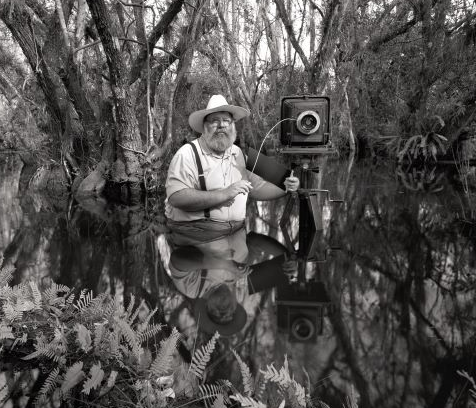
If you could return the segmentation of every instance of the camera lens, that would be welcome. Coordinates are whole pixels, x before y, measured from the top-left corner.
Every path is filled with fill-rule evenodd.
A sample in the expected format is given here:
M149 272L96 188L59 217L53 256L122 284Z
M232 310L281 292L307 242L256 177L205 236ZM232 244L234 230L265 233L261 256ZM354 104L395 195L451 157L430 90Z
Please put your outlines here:
M296 121L296 125L299 131L304 134L309 135L315 132L319 129L320 123L320 119L318 114L314 111L304 111L299 114Z
M299 340L304 341L310 339L313 335L315 331L314 323L310 319L306 317L299 317L293 321L291 328L291 332L294 337Z
M315 117L310 115L307 115L303 117L302 122L302 127L308 131L315 127L317 121Z

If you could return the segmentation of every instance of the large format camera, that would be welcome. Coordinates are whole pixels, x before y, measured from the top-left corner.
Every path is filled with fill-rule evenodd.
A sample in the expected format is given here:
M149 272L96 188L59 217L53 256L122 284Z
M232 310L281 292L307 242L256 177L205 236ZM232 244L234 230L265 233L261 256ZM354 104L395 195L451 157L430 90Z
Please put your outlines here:
M289 338L290 342L311 343L317 342L317 336L322 334L323 330L323 321L324 315L328 313L331 303L325 287L324 283L319 281L310 280L302 284L295 282L291 282L286 285L282 285L278 286L276 299L277 307L277 318L278 328L285 330L289 333Z
M310 147L324 145L328 143L330 134L330 99L325 96L291 96L289 97L283 97L281 101L281 145L289 147Z

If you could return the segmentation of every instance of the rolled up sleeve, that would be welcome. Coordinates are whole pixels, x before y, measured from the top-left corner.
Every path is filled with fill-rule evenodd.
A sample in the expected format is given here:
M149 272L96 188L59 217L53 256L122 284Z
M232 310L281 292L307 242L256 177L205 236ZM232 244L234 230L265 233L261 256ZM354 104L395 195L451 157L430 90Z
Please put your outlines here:
M165 188L166 186L166 194L168 198L176 192L188 188L199 189L198 177L198 173L191 146L185 145L180 148L175 155L170 163Z

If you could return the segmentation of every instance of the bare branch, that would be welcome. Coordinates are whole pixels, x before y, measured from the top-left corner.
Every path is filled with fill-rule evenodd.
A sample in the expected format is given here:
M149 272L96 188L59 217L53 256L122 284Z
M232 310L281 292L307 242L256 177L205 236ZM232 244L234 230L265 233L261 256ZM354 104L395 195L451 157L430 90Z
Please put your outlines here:
M144 47L139 53L139 54L134 62L130 77L130 84L134 83L139 78L144 65L146 62L148 53L151 54L158 41L166 31L177 15L181 10L184 0L176 0L170 3L168 8L163 14L160 20L153 29L148 40L148 47Z
M67 30L64 14L61 0L56 0L56 9L61 30L64 40L66 47L69 51L70 48L70 44L69 37Z
M320 7L312 0L309 0L312 8L316 10L317 10L321 17L322 18L324 18L324 14Z
M282 21L288 36L293 47L298 54L307 72L311 72L311 67L309 61L306 56L297 39L296 38L291 22L287 14L285 6L282 0L274 0L280 17Z

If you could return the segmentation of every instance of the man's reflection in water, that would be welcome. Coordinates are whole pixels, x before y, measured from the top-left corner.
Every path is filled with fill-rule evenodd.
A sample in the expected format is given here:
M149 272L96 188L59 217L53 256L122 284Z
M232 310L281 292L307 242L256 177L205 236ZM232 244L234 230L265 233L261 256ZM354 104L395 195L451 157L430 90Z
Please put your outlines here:
M223 336L230 336L238 332L245 326L247 319L247 314L242 304L247 295L275 286L280 282L287 282L281 266L285 259L286 248L277 241L270 237L252 232L247 235L244 227L237 231L209 242L201 242L203 235L187 234L187 237L175 237L174 242L179 241L183 244L175 247L170 258L169 267L172 279L177 289L183 294L194 301L193 312L199 328L205 332L212 334L217 331ZM183 245L189 241L190 245Z

